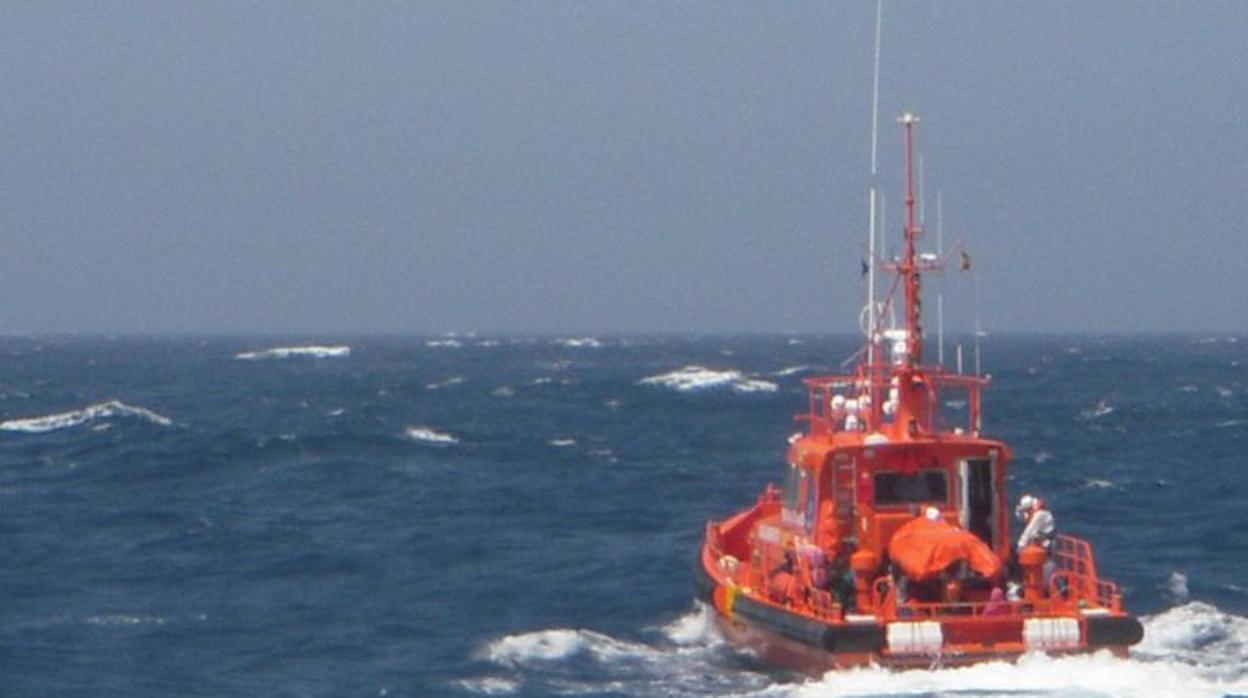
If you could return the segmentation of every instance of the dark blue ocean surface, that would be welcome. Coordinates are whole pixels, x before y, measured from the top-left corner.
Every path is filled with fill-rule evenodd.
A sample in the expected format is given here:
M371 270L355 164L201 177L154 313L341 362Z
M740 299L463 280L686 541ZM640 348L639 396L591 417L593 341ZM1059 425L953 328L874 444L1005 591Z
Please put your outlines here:
M1146 616L1147 639L1130 657L1028 658L1016 664L896 673L871 668L808 681L773 671L723 645L693 598L690 567L705 521L742 509L780 472L786 441L805 402L802 377L832 370L857 347L851 337L491 338L150 339L4 338L0 348L0 696L854 695L1222 695L1248 692L1248 339L1229 337L992 337L985 343L987 431L1014 447L1011 497L1026 489L1048 498L1062 529L1093 540L1101 573L1122 583L1130 608ZM351 347L317 356L243 353L310 344ZM711 369L679 383L670 374L689 365Z

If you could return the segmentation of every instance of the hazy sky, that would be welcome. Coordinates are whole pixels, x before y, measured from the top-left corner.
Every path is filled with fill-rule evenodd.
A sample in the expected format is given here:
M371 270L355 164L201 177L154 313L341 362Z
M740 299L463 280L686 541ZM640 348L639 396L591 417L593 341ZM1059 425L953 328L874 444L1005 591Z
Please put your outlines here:
M0 332L431 332L850 331L860 306L859 258L865 239L874 2L340 2L8 2L0 9ZM976 260L983 327L990 331L1248 331L1248 1L1227 2L889 2L885 4L880 148L890 238L900 222L898 112L909 108L920 114L929 230L935 231L935 191L943 192L946 241L965 240ZM974 303L968 276L947 278L950 325L968 326Z

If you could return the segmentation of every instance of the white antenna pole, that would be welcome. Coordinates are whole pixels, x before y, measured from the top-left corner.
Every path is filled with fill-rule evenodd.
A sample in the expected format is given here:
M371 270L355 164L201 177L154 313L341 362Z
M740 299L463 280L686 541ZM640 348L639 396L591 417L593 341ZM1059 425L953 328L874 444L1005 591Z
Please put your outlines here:
M977 376L981 374L981 338L983 334L981 327L979 304L979 278L977 270L972 270L975 300L975 345L974 349L975 353L975 373Z
M876 264L876 222L878 115L882 10L882 0L877 0L873 72L870 178L869 207L868 282L868 366L874 367L876 363L877 323L875 270Z
M943 291L944 281L942 277L938 286L937 306L938 326L938 364L944 366L944 329L943 306ZM938 258L943 259L943 208L942 193L938 189L937 200L937 252Z
M919 181L918 185L919 207L919 220L920 226L925 225L925 182L924 159L921 153L918 158Z

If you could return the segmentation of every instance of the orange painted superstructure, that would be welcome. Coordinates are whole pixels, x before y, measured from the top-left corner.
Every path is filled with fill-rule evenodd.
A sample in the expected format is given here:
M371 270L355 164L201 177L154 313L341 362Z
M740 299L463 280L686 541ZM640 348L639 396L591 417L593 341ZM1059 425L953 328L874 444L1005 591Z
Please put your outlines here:
M900 120L904 128L906 185L904 239L900 257L883 263L902 291L904 327L881 331L872 317L862 361L851 374L806 379L809 397L804 430L790 438L784 488L768 487L753 506L725 520L709 522L696 571L701 592L714 607L727 636L785 664L816 670L873 662L901 666L925 666L1015 657L1029 650L1060 653L1109 648L1120 652L1143 637L1141 625L1124 611L1116 585L1099 578L1089 543L1060 534L1045 548L1035 546L1016 552L1010 532L1006 477L1011 455L1007 444L981 434L981 391L989 379L924 364L920 275L941 269L942 259L916 251L922 228L915 219L913 143L916 118L907 113ZM959 407L956 421L942 410L947 404ZM908 533L889 551L895 535L905 526Z

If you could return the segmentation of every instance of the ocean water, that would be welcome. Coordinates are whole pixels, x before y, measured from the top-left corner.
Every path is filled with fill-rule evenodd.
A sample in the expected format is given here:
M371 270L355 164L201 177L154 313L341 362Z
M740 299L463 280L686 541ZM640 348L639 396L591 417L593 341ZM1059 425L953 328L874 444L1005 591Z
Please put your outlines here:
M1102 655L906 672L864 669L809 679L774 670L724 644L694 597L690 569L705 521L739 510L780 474L785 443L805 402L802 377L832 370L856 347L850 337L758 336L555 338L462 336L429 338L0 339L0 696L802 696L949 695L1207 696L1248 693L1248 337L992 337L985 344L987 431L1013 444L1012 498L1025 489L1046 496L1062 529L1093 540L1102 574L1122 583L1129 607L1145 618L1146 640L1124 660Z

